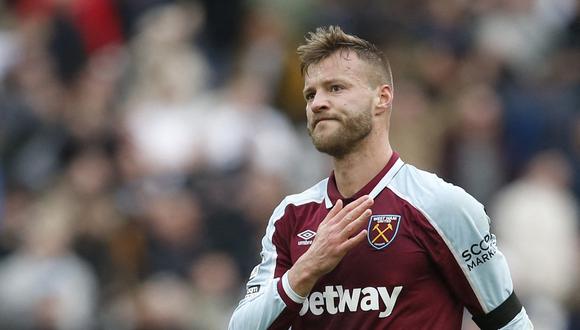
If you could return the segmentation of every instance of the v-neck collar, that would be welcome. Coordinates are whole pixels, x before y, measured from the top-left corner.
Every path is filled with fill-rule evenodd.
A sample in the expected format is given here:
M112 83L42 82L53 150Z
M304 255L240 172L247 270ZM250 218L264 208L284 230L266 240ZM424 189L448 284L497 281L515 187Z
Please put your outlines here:
M398 171L404 164L404 163L399 157L398 153L394 152L391 157L383 169L361 189L349 198L344 198L339 191L337 187L334 171L331 174L327 182L327 186L325 200L325 204L327 208L331 208L336 202L339 199L343 200L344 205L349 203L364 195L368 194L371 198L375 198L387 185Z

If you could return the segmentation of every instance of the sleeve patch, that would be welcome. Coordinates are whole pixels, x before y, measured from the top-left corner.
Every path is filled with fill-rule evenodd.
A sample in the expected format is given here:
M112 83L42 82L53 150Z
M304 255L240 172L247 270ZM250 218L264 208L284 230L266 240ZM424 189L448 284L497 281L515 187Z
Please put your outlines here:
M254 286L249 286L247 289L246 295L245 297L247 298L252 296L258 293L259 293L260 289L260 285L252 285Z
M497 251L497 247L496 238L494 234L487 233L481 240L472 244L466 249L462 251L461 255L469 271L470 271L492 259Z

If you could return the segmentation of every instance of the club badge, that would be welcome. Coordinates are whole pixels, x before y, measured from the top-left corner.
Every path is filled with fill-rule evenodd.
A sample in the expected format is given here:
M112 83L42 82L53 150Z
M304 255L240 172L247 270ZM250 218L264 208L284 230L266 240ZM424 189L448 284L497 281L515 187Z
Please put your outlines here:
M382 249L388 246L395 238L397 234L401 218L401 215L372 215L369 220L368 231L368 241L371 246L378 250Z

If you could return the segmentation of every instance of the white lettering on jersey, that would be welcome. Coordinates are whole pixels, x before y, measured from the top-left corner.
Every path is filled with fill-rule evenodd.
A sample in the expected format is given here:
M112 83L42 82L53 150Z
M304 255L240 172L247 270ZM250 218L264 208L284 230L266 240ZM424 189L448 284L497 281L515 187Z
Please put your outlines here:
M398 286L394 287L390 295L386 287L376 287L355 288L351 290L345 289L341 286L325 286L324 292L312 292L305 300L299 314L301 316L305 315L308 311L317 316L326 313L333 315L337 313L352 312L356 312L359 307L363 311L377 311L382 310L379 314L379 318L385 318L391 315L399 295L403 288L402 286Z
M310 311L315 315L321 315L324 311L325 310L321 307L324 305L324 300L323 302L324 297L322 293L318 292L313 292L310 296Z
M379 294L386 307L386 309L382 312L379 315L380 318L384 318L390 316L394 307L399 294L402 290L402 286L398 286L396 287L395 287L390 295L385 287L378 287Z
M337 286L339 297L339 312L345 312L345 305L347 305L350 311L354 312L357 310L360 293L360 289L353 289L351 296L350 290L344 290L344 295L342 286Z
M366 311L374 310L378 310L379 306L378 297L378 293L376 289L372 287L367 287L361 290L364 295L361 301L360 300L361 310Z

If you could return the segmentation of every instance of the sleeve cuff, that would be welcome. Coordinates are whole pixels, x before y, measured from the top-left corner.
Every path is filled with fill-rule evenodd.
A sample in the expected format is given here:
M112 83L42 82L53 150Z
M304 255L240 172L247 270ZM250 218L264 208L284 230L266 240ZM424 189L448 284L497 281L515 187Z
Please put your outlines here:
M523 308L516 294L512 291L511 295L502 303L497 307L493 310L487 314L473 316L473 320L480 328L484 330L488 330L499 329L505 326L519 314L520 314Z
M280 296L285 303L289 309L297 311L301 309L302 305L306 298L299 295L292 289L289 283L287 273L285 273L282 277L280 281L278 281L277 289Z

